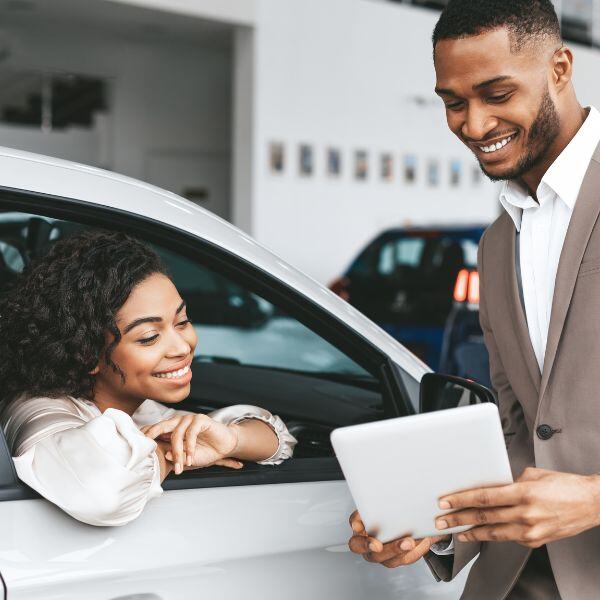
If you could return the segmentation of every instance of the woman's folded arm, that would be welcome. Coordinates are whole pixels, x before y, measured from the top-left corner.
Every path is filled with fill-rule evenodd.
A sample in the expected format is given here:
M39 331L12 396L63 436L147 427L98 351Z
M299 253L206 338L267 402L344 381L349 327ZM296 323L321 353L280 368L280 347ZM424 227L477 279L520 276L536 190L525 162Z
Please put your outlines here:
M142 434L129 415L119 410L108 409L101 415L78 427L73 427L45 437L20 456L14 458L18 476L32 488L76 519L92 525L114 526L126 524L136 518L142 511L148 500L162 494L160 466L156 450L156 443Z

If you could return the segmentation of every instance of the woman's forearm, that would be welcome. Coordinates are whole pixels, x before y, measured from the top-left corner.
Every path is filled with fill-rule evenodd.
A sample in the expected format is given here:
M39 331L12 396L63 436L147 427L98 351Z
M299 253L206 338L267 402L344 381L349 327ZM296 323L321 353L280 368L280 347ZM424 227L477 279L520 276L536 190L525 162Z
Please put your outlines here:
M228 456L239 460L254 461L262 461L270 458L277 452L279 445L279 441L277 436L272 427L263 421L256 419L248 419L232 426L236 431L238 438L237 446L234 449Z
M156 453L158 457L160 468L160 478L161 484L173 469L173 463L167 460L165 456L166 452L170 449L170 444L164 442L158 441L157 444Z

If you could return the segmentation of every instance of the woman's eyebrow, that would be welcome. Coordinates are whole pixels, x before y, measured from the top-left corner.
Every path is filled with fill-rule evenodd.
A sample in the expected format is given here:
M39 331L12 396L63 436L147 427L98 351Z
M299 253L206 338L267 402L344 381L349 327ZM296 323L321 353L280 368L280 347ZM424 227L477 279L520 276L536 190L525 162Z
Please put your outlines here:
M126 326L123 331L123 335L127 334L130 331L134 328L140 325L145 323L149 323L162 322L163 318L156 316L151 316L149 317L144 317L136 319ZM182 301L176 311L176 315L180 313L186 306L185 301Z
M126 326L123 331L123 335L127 334L130 331L134 328L144 323L149 323L162 322L162 317L144 317L136 319Z

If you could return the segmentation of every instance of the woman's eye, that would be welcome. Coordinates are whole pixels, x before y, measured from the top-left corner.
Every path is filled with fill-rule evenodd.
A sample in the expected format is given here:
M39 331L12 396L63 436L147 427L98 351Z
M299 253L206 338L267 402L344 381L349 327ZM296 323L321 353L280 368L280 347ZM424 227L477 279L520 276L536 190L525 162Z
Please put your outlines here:
M188 318L176 324L177 327L184 327L188 324L191 323L191 320Z
M158 334L156 334L152 336L147 338L143 338L137 341L143 345L147 345L151 343L158 338Z

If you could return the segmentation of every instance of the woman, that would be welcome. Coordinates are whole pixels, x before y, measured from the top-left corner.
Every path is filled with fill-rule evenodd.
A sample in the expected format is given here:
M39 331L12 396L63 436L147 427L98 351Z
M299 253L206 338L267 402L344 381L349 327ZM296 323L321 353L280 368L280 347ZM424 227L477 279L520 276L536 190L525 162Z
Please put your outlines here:
M162 494L161 483L169 473L215 465L241 469L244 460L276 465L291 456L295 441L279 418L258 407L240 405L218 410L206 416L165 407L182 401L190 394L191 366L197 339L183 302L155 251L125 234L95 231L58 241L47 255L30 266L0 303L0 420L20 479L78 520L95 525L122 525L139 516L148 500Z

